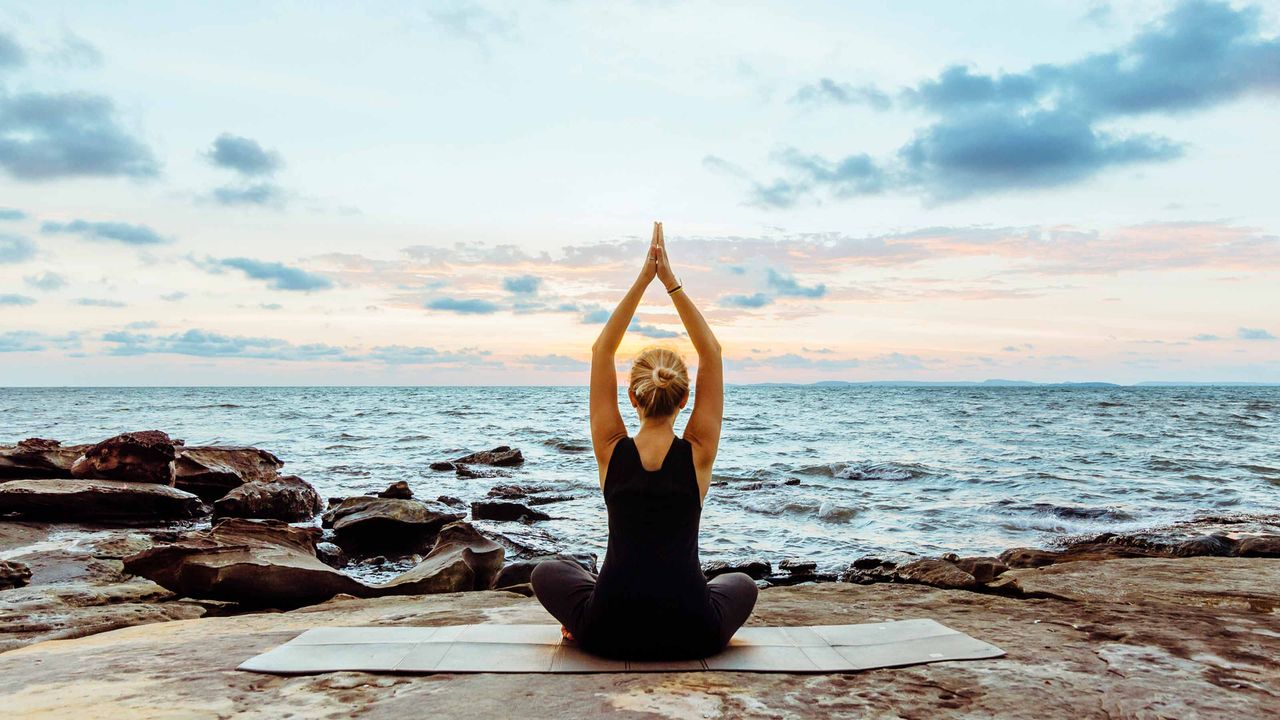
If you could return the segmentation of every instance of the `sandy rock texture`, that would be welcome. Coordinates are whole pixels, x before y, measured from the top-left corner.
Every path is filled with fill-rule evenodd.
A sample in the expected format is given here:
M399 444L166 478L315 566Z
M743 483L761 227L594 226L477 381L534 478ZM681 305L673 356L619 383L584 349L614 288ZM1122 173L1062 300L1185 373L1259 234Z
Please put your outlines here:
M47 642L0 654L0 705L23 717L253 718L432 717L537 718L614 716L624 718L936 718L959 717L1044 718L1274 718L1280 706L1280 627L1280 559L1196 557L1084 561L1010 571L1024 589L1046 593L1033 598L906 584L827 583L765 589L749 624L783 625L845 623L928 617L1003 647L1006 658L828 675L685 673L568 675L451 674L403 676L344 673L288 678L236 672L235 665L312 627L328 625L432 625L483 622L553 622L534 599L497 591L360 599L342 597L294 612L205 618L133 627L74 640Z

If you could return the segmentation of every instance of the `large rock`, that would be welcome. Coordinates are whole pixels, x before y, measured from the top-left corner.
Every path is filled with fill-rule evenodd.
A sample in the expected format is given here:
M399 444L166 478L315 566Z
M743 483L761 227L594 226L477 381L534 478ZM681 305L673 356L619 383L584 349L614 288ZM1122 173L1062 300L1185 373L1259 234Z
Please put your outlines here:
M213 502L243 484L253 482L268 482L276 478L283 465L282 461L272 453L254 447L192 446L179 448L178 456L175 462L175 486L199 496L207 502Z
M578 554L556 553L558 554L543 555L513 562L506 564L496 576L494 588L501 588L526 584L530 582L532 571L537 565L549 560L568 560L576 563L594 575L598 572L596 558L594 554Z
M505 466L514 466L522 464L524 460L522 453L518 448L513 448L503 445L487 451L481 451L469 454L454 460L454 465L478 465Z
M465 522L452 522L439 531L434 548L417 566L388 582L375 587L378 594L420 594L491 589L503 565L504 551L500 545L486 538Z
M37 480L17 480L0 484L0 514L13 513L25 518L59 521L88 520L107 522L130 522L187 519L204 515L209 511L197 496L166 485L148 482L140 483L93 479L41 479Z
M865 587L837 582L762 590L748 625L825 625L927 617L1005 649L1007 657L940 663L856 673L806 675L712 672L542 675L486 673L425 677L339 673L298 677L273 677L229 670L239 662L276 647L309 628L335 626L434 626L484 622L557 624L535 599L502 591L368 599L342 598L294 612L218 617L124 629L100 636L32 646L0 656L0 704L10 717L346 717L357 709L362 717L503 718L568 717L671 718L1022 718L1080 720L1115 718L1272 718L1280 695L1280 614L1183 599L1200 585L1215 592L1256 594L1280 607L1274 560L1252 559L1239 568L1225 568L1222 558L1197 558L1064 564L1063 586L1100 589L1097 597L1075 602L1024 599L903 584ZM1151 590L1135 605L1132 597L1107 598L1105 590L1118 582Z
M213 513L216 518L227 517L273 519L289 522L307 520L318 514L324 507L324 502L314 487L297 476L280 476L269 482L251 482L236 487L214 503Z
M897 568L896 573L898 578L906 582L923 584L946 589L958 589L969 588L977 585L977 581L973 575L961 569L949 561L938 559L921 559L903 565Z
M294 527L279 521L230 518L218 522L209 530L190 533L176 542L157 546L124 559L125 571L149 579L182 596L231 601L247 605L271 607L297 607L322 601L341 593L363 596L370 594L368 587L324 564L316 555L317 529Z
M8 560L0 560L0 591L21 587L29 584L32 576L30 567L20 562Z
M174 462L177 456L176 444L165 432L155 430L126 433L110 438L87 448L71 467L72 477L148 483L173 486L175 477Z
M737 560L723 561L712 561L703 563L702 568L705 576L710 579L722 574L737 572L744 573L756 580L764 578L772 573L772 566L769 561L759 558L746 558Z
M531 508L520 502L504 500L480 500L471 503L471 514L473 519L479 519L499 521L515 521L519 520L532 521L546 520L551 518L549 514Z
M1242 557L1280 558L1280 536L1258 536L1245 538L1240 541L1236 549L1237 554Z
M40 438L30 438L19 441L16 445L0 445L0 482L11 479L72 478L71 468L75 461L90 446L86 445L63 446L59 441Z
M444 525L462 519L465 515L439 502L364 496L358 496L346 499L323 514L322 525L333 529L338 543L350 552L365 554L380 554L415 551L426 547L433 541L436 534Z

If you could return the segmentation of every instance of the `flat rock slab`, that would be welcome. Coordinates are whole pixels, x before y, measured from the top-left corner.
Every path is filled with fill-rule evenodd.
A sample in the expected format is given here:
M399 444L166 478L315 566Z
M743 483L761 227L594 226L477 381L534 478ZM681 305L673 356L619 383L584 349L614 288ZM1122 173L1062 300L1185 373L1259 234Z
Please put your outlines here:
M846 672L954 660L992 658L1005 654L1001 649L925 618L897 622L799 627L751 627L741 629L723 652L706 658L672 661L633 661L602 658L583 651L573 641L564 641L556 624L469 624L434 627L332 627L311 629L286 644L241 663L239 670L288 675L346 671L415 673L460 672L555 673L696 671L717 670L796 673Z

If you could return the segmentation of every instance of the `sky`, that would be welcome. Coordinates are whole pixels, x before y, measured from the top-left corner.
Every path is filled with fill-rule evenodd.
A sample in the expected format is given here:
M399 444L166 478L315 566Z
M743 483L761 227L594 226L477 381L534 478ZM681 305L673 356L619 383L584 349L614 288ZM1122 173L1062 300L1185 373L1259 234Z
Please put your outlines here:
M728 383L863 380L1199 381L1280 382L1280 122L1280 7L1244 2L674 2L380 2L0 2L0 385L586 384L591 342L642 264L653 220L663 220L672 265L722 341ZM620 370L641 347L662 343L697 359L661 286L648 291L618 355Z

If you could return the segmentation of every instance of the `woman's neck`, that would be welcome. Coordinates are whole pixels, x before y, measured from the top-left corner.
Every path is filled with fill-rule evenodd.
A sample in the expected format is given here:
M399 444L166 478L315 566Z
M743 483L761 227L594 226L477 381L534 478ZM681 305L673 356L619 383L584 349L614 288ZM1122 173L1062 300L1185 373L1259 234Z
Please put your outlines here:
M640 428L638 432L642 432L646 434L654 433L659 434L674 434L673 426L675 419L674 413L672 416L653 418L642 418Z

